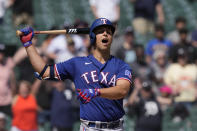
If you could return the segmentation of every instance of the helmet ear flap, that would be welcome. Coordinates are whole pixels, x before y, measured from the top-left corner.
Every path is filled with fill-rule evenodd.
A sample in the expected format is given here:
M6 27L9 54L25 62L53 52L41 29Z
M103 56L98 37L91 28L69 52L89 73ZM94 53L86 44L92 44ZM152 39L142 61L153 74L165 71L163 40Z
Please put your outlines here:
M94 44L96 40L96 36L94 32L93 31L90 35L90 38L91 44Z

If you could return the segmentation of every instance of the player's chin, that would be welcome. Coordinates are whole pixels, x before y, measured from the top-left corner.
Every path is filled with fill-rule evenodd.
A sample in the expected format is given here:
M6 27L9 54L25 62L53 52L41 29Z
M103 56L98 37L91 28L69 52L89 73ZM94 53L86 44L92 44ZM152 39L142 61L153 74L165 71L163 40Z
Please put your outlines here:
M109 43L102 43L102 47L103 49L107 49L110 48L111 44Z
M102 47L103 46L107 47L111 45L108 43L102 43Z

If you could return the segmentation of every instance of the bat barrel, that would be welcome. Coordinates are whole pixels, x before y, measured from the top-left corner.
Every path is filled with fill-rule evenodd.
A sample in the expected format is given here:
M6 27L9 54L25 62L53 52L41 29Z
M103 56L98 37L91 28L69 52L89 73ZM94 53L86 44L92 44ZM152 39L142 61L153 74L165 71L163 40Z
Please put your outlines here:
M67 28L66 31L67 29L67 34L89 34L90 28Z
M55 30L41 31L34 31L34 34L89 34L90 28L68 28L64 30ZM16 33L17 36L21 36L24 35L23 32L22 32L19 30L17 30Z

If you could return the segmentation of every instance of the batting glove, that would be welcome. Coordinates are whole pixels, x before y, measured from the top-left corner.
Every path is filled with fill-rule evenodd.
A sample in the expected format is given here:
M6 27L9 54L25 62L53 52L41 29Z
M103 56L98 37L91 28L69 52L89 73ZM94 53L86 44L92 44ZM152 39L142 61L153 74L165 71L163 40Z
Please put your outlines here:
M28 46L32 45L32 41L31 41L34 35L34 33L33 28L29 27L27 27L20 30L20 31L24 33L22 34L24 35L20 36L21 43L22 42L24 47L28 47Z
M82 103L86 104L87 103L88 103L94 98L98 96L100 96L100 89L98 88L94 88L96 89L77 89L78 100L79 99L80 99Z

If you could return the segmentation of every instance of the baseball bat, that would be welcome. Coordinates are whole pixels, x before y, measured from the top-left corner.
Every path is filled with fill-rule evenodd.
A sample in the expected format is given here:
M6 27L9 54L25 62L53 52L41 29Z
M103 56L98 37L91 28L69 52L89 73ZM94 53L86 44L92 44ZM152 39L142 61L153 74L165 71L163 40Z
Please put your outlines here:
M60 30L53 30L39 31L34 31L34 34L89 34L90 28L66 28L68 29ZM17 30L16 33L17 36L21 36L24 35L23 32L22 32L19 30Z

